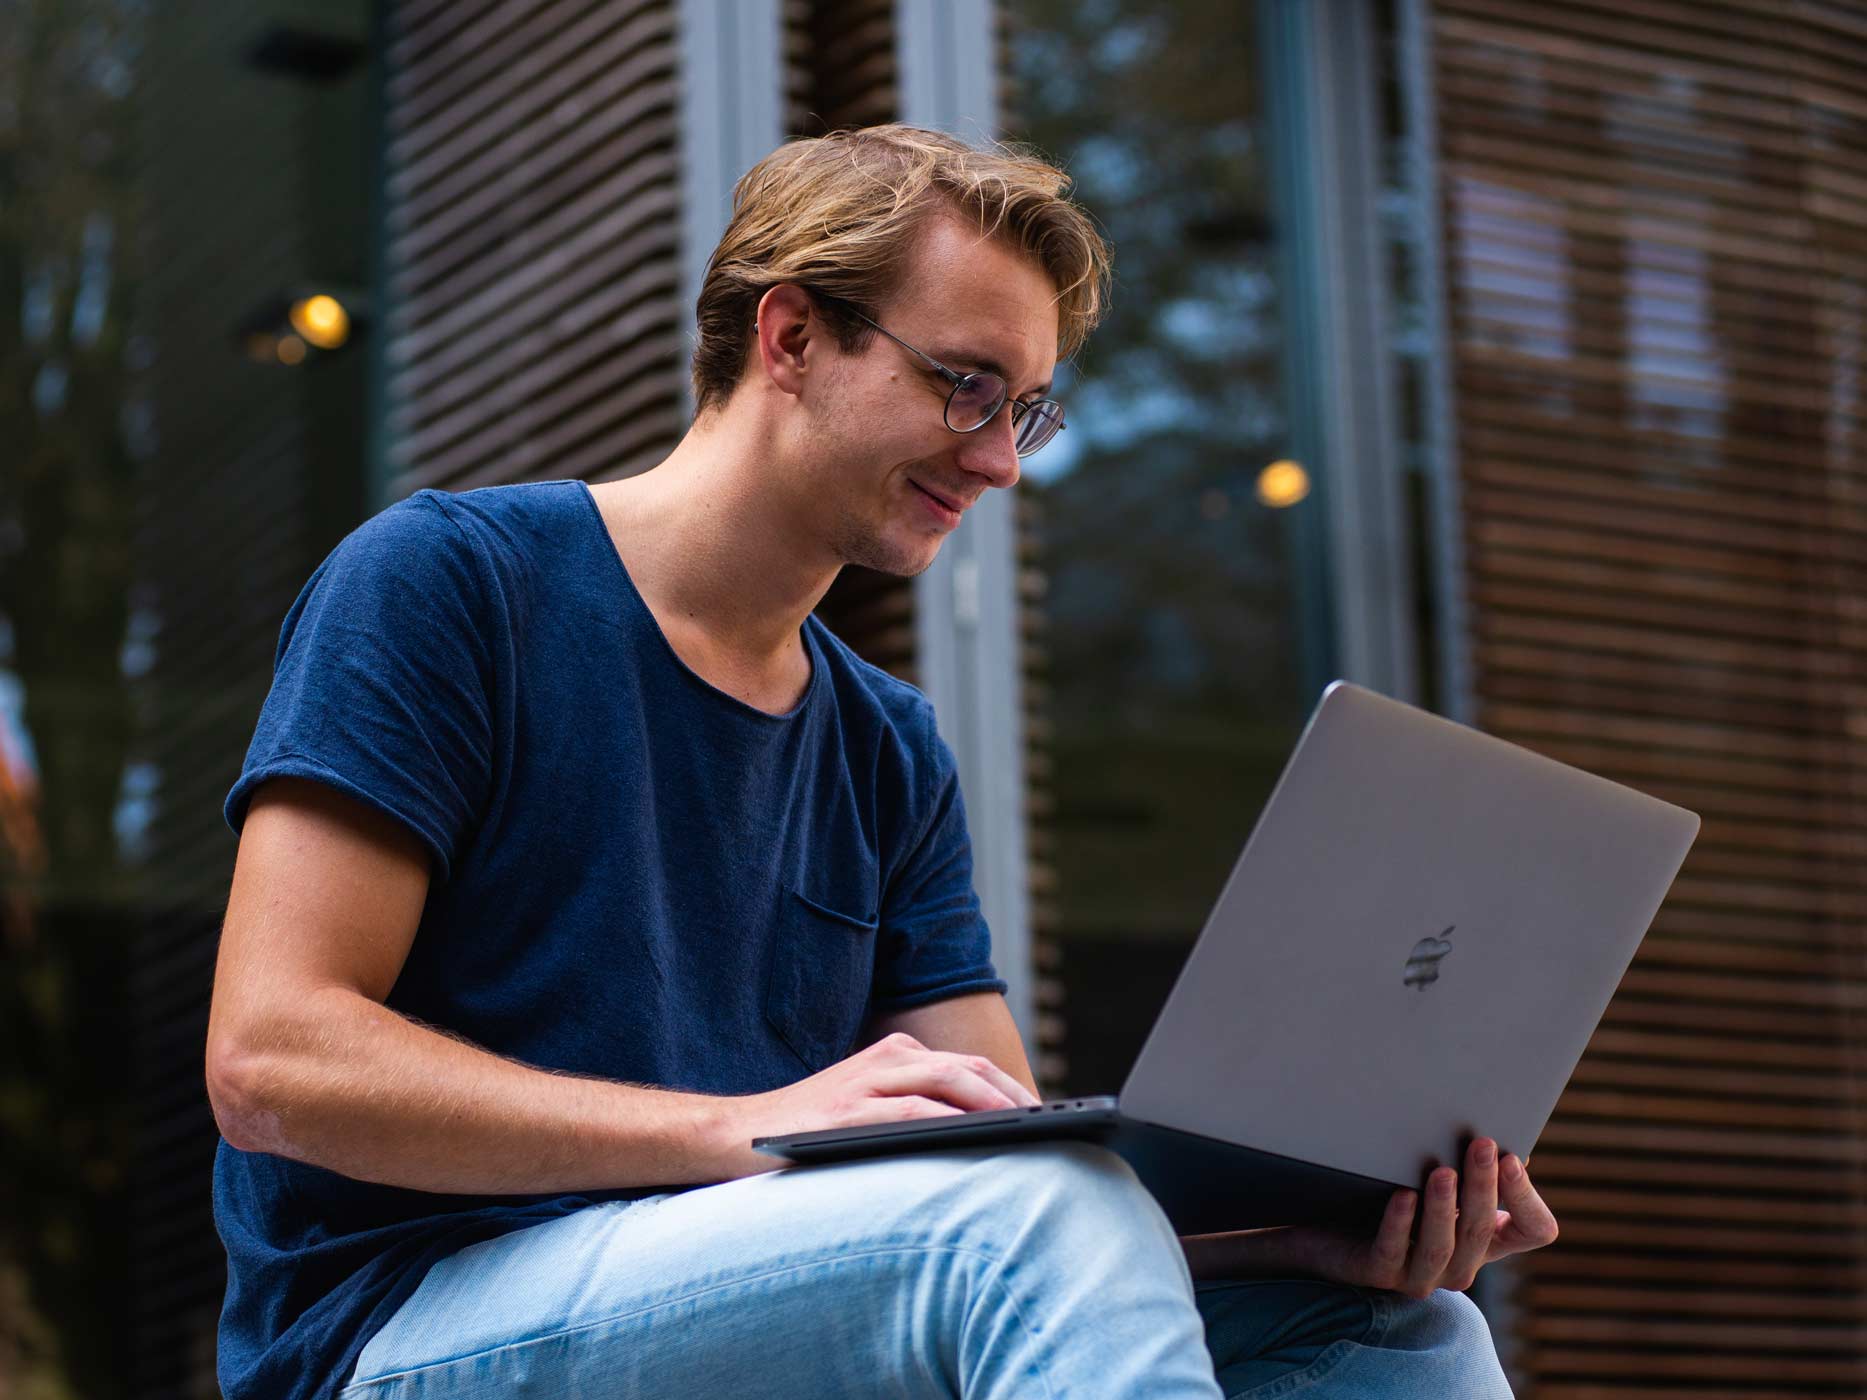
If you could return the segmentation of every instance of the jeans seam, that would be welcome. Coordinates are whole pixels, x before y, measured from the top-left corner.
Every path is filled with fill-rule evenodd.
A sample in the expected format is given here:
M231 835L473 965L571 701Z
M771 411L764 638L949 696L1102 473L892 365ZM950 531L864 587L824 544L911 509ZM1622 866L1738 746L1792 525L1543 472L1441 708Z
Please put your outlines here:
M1332 1343L1311 1362L1300 1370L1259 1385L1227 1395L1224 1400L1276 1400L1324 1379L1351 1354L1354 1344L1345 1339Z
M946 1253L980 1258L995 1266L987 1281L995 1280L1003 1269L1006 1259L986 1251L959 1246L924 1244L902 1244L861 1250L774 1268L703 1287L638 1308L536 1336L401 1369L366 1379L351 1379L339 1395L362 1394L365 1389L481 1358L520 1350L601 1327L611 1326L724 1290L812 1269L830 1267L862 1258L900 1254ZM1001 1281L1019 1326L1029 1335L1034 1335L1009 1286ZM1039 1375L1047 1395L1055 1395L1047 1376Z
M1032 1338L1036 1335L1025 1317L1016 1293L1005 1276L1009 1270L1011 1261L1009 1255L995 1256L986 1251L967 1251L995 1261L995 1267L980 1290L995 1284L1003 1291L1009 1303L1014 1317L1027 1336ZM1055 1391L1051 1384L1047 1373L1034 1369L1031 1373L1043 1386L1045 1397L1055 1397ZM973 1307L969 1305L962 1323L962 1329L971 1322Z
M1351 1355L1356 1347L1373 1345L1386 1335L1392 1324L1393 1308L1387 1299L1375 1290L1358 1289L1372 1311L1369 1322L1358 1340L1343 1338L1333 1342L1308 1364L1299 1370L1226 1396L1224 1400L1277 1400L1323 1380Z

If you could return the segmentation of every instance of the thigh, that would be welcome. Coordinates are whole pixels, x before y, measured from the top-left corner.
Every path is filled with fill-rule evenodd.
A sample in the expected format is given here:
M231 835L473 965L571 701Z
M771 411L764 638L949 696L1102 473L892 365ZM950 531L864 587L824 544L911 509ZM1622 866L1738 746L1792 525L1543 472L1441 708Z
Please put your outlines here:
M1054 1176L1079 1192L1093 1168L1040 1147L1011 1154L978 1149L789 1169L638 1202L598 1206L463 1250L434 1267L412 1298L366 1346L343 1400L459 1400L535 1393L586 1397L688 1395L949 1397L960 1393L963 1358L952 1334L967 1322L971 1301L1020 1273L1002 1266L1029 1243L1034 1221L1067 1212L1030 1210L1033 1180Z
M1348 1345L1366 1345L1378 1329L1374 1301L1366 1290L1314 1280L1296 1279L1219 1280L1197 1286L1196 1302L1206 1327L1207 1344L1221 1390L1230 1398L1286 1378L1294 1378L1341 1354Z
M1396 1293L1300 1279L1225 1281L1202 1284L1195 1293L1220 1389L1229 1400L1274 1400L1286 1396L1328 1396L1335 1400L1441 1400L1509 1400L1511 1392L1498 1361L1485 1318L1467 1295L1441 1290L1420 1301Z

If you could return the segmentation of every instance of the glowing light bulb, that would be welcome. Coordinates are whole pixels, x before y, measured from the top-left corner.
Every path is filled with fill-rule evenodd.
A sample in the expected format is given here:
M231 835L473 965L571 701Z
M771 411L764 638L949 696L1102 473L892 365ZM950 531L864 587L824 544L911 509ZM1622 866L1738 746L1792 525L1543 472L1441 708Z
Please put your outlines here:
M305 343L298 336L289 334L280 338L276 347L277 357L281 363L288 365L297 365L303 361L307 353Z
M1257 498L1262 503L1273 508L1285 508L1300 502L1310 493L1310 480L1304 468L1293 460L1284 459L1270 463L1260 473L1256 487Z
M297 301L290 307L289 318L294 329L313 346L327 350L338 348L349 338L350 318L342 304L329 294L317 294Z

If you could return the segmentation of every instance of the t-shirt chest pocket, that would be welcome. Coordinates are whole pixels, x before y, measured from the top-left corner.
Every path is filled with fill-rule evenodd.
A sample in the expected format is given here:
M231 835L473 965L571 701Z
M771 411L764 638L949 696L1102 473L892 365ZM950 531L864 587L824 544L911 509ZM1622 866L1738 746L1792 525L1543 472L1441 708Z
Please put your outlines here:
M839 910L794 888L785 889L777 911L765 1002L766 1019L807 1070L813 1073L847 1057L860 1030L873 974L878 917ZM838 903L853 903L846 894Z

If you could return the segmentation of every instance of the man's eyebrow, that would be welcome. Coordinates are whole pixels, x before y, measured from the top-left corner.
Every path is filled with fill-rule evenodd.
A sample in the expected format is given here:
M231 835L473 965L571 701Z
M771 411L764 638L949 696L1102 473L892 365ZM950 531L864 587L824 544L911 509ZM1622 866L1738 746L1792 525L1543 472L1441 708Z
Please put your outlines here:
M1013 381L1010 375L999 363L988 357L976 355L961 349L949 347L931 351L933 358L950 367L969 367L994 373L1009 384ZM1052 386L1052 382L1047 382L1031 391L1040 395L1048 393Z

